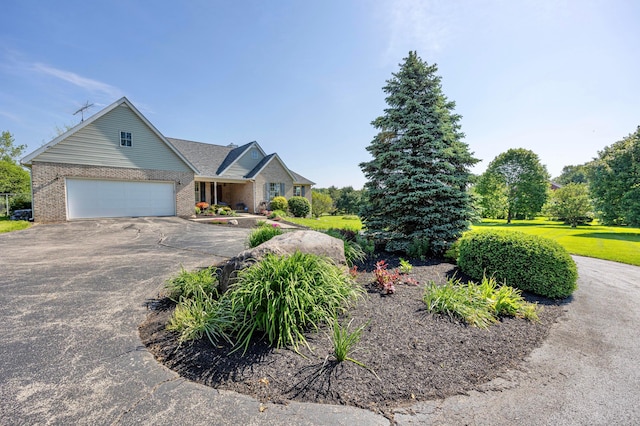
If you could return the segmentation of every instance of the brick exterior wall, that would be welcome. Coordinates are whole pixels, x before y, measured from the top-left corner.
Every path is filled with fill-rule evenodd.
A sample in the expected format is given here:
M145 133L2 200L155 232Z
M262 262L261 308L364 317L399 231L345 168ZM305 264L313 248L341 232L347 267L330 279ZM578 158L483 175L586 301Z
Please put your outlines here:
M285 183L285 198L290 199L293 195L293 187L294 183L289 173L282 167L280 163L276 161L272 161L255 179L255 207L257 208L262 201L266 201L264 195L266 183ZM305 188L305 198L312 202L311 185L303 185Z
M179 217L191 217L194 213L194 172L183 172L160 170L151 170L105 167L54 163L40 162L33 162L31 169L33 200L33 216L35 221L41 223L62 222L67 220L66 205L65 178L69 177L140 181L175 181L176 195L176 212Z

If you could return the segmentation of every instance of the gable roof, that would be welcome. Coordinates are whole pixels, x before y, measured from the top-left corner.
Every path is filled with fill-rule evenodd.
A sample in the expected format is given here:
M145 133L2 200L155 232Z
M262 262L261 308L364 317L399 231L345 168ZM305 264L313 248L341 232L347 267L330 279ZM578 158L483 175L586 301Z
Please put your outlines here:
M253 147L257 148L262 154L263 156L267 155L265 153L256 141L251 142L236 148L232 151L229 154L217 170L217 174L220 175L224 174L227 170L241 158L243 154L249 151Z
M224 146L173 138L165 138L178 150L198 168L199 172L199 176L209 178L225 178L222 175L246 153L252 148L258 149L264 156L252 170L240 179L253 179L272 161L276 159L289 174L294 182L298 184L314 185L315 183L292 171L287 167L277 154L265 155L264 151L256 141L250 142L238 147L231 145Z
M276 153L274 153L265 157L255 166L253 170L248 173L245 177L249 179L253 179L256 176L270 163L276 159L287 172L294 182L296 179L292 172L288 169L284 163Z
M217 171L231 152L235 150L234 146L224 146L173 138L167 138L168 141L197 167L200 176L215 177L218 175Z
M78 132L121 105L128 107L159 139L195 173L198 173L197 168L158 131L135 107L126 97L122 98L93 115L41 147L21 159L22 165L30 166L33 160L46 151L52 148L70 136Z
M315 182L311 181L295 172L294 172L290 170L290 171L293 175L295 177L294 182L294 183L308 185L315 185Z

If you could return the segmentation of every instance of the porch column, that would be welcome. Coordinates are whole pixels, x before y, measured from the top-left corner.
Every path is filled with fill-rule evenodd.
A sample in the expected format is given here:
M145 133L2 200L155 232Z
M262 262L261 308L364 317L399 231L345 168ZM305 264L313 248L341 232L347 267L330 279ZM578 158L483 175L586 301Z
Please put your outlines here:
M214 181L213 184L213 192L212 190L214 197L214 203L212 204L216 205L218 204L217 195L217 182Z

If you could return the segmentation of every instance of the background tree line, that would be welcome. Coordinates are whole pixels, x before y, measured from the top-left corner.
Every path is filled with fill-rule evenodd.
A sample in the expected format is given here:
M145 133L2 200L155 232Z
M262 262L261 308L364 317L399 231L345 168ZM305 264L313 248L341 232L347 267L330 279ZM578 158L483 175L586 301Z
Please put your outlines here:
M333 185L328 188L320 188L314 189L312 194L313 200L313 205L316 210L312 209L312 213L317 217L323 214L349 214L358 215L366 198L363 190L356 190L351 186L347 186L342 188L338 188Z
M573 226L597 217L604 225L619 225L640 226L640 125L635 132L600 151L595 159L585 164L564 166L561 175L552 180L559 187L551 189L549 175L534 152L523 149L512 149L496 157L482 175L478 176L471 191L474 195L476 206L483 217L506 219L509 223L513 218L527 219L539 214L563 220Z

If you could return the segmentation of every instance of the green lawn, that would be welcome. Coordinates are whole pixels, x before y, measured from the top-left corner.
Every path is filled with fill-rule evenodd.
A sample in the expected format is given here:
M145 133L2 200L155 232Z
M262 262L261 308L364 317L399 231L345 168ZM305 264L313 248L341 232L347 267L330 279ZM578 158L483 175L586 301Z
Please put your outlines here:
M560 222L551 221L544 219L521 221L517 220L508 225L505 220L498 220L484 219L482 223L473 225L471 230L495 229L519 231L556 240L572 254L603 259L640 266L640 228L602 226L597 224L580 226L573 228Z
M2 233L20 230L28 228L31 224L27 221L11 221L6 217L0 216L0 233Z
M315 218L293 218L289 217L284 220L305 226L315 230L324 230L333 228L348 229L357 231L362 229L362 224L359 218L356 216L351 215L347 216L338 216L325 215L317 219Z

